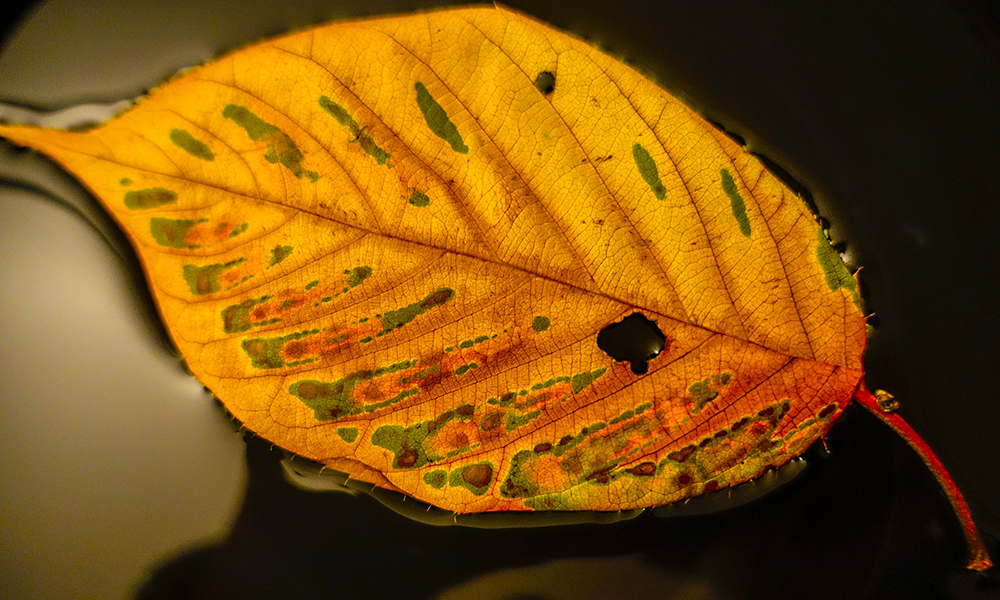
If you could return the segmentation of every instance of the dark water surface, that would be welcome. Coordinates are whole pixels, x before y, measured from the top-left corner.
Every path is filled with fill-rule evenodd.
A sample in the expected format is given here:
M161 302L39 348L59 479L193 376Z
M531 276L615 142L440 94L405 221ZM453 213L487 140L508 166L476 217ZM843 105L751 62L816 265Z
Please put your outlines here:
M431 527L406 520L366 497L301 492L281 479L278 451L258 438L245 443L226 417L166 347L133 258L87 194L43 159L5 146L0 151L0 427L0 598L506 598L1000 598L998 575L965 572L963 539L945 497L914 454L884 426L858 408L848 410L826 439L831 452L809 451L809 468L791 484L755 503L721 514L667 519L647 515L619 524L490 531ZM975 1L909 2L892 4L855 1L818 6L673 3L662 6L511 2L512 6L603 45L775 161L811 191L855 265L864 265L861 283L880 325L866 358L869 386L889 389L902 401L902 414L933 446L963 489L994 557L1000 557L1000 405L994 383L1000 351L1000 234L1000 70L997 15ZM133 97L180 69L255 39L334 18L412 10L429 4L289 0L243 3L62 0L38 7L0 53L0 101L45 110Z

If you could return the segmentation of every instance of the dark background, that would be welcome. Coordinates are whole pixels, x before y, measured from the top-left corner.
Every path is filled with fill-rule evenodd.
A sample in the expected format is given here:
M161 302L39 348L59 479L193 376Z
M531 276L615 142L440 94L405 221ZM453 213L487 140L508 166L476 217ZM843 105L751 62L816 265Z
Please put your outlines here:
M866 358L869 387L890 389L902 403L901 413L938 453L963 490L994 558L1000 558L999 405L994 383L1000 350L997 230L1000 199L1000 51L998 11L992 2L901 2L604 4L579 6L564 2L509 2L511 6L592 41L636 67L788 172L814 198L861 276L867 307L879 321ZM848 410L828 436L829 456L809 452L810 468L799 479L754 505L715 515L661 521L647 515L625 524L497 531L432 528L403 520L368 499L308 493L289 488L278 475L278 454L258 439L247 445L249 482L219 536L194 535L149 559L143 572L120 574L142 598L238 598L431 597L460 582L492 572L543 565L554 559L573 559L582 571L519 571L521 584L495 583L496 598L630 597L751 598L1000 598L1000 577L964 571L964 542L946 499L914 453L888 429L857 407ZM30 13L0 58L0 101L44 110L135 96L174 72L244 43L332 18L405 11L432 6L424 3L284 1L219 6L51 2ZM33 557L0 559L6 589L55 598L46 586L14 586ZM78 571L111 569L83 539L63 558ZM4 387L4 414L13 414L27 400ZM4 521L25 518L10 500L0 514ZM166 356L149 324L135 328ZM110 497L127 492L112 481L104 488ZM23 442L7 438L6 461ZM167 454L159 468L168 473L176 456ZM77 587L80 597L100 597L102 593ZM96 370L108 357L89 352ZM184 441L186 429L163 434ZM50 492L73 497L72 486ZM51 209L51 194L37 203ZM84 416L73 426L91 427ZM53 447L53 462L65 458ZM154 320L149 306L138 310Z

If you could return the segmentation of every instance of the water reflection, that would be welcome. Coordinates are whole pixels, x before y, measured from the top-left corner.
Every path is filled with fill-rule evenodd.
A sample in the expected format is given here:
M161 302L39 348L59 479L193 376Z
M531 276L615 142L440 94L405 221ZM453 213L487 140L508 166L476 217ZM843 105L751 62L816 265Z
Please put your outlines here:
M150 334L149 312L132 288L137 284L98 233L73 212L23 189L3 188L0 197L0 338L5 346L0 367L0 418L4 433L0 448L0 555L14 577L2 577L4 597L80 597L81 590L91 597L122 598L146 577L148 566L192 543L226 536L246 480L242 442L210 396Z
M434 600L605 600L612 598L675 600L715 600L729 597L710 582L693 578L684 574L668 572L651 565L640 556L591 559L561 559L535 566L496 571L457 585L436 596Z

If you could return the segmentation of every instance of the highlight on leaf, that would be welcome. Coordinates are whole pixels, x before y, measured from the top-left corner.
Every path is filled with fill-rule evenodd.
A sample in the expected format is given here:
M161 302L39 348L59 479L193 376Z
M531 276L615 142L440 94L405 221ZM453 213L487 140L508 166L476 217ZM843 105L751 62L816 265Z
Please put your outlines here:
M163 320L194 375L249 429L283 448L358 480L461 514L515 511L628 511L666 505L751 481L801 455L830 428L852 400L877 408L864 383L865 320L856 282L805 203L741 146L629 67L579 40L504 8L474 8L322 26L249 46L168 82L117 118L83 133L0 125L0 136L47 153L89 188L124 229L143 264ZM928 446L896 414L877 413L919 452L947 491L969 539L972 569L990 565L962 496ZM364 76L374 64L389 76Z

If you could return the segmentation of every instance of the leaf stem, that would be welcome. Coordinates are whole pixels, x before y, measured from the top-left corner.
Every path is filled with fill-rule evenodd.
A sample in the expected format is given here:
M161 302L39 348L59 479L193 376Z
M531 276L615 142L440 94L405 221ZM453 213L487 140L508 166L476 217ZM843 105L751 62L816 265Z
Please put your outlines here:
M972 519L971 512L963 496L943 464L924 439L899 415L882 409L878 397L870 391L862 382L856 390L853 399L889 426L913 448L930 470L944 490L960 522L967 542L969 558L967 568L978 571L982 571L991 568L993 564L979 535L977 528Z

